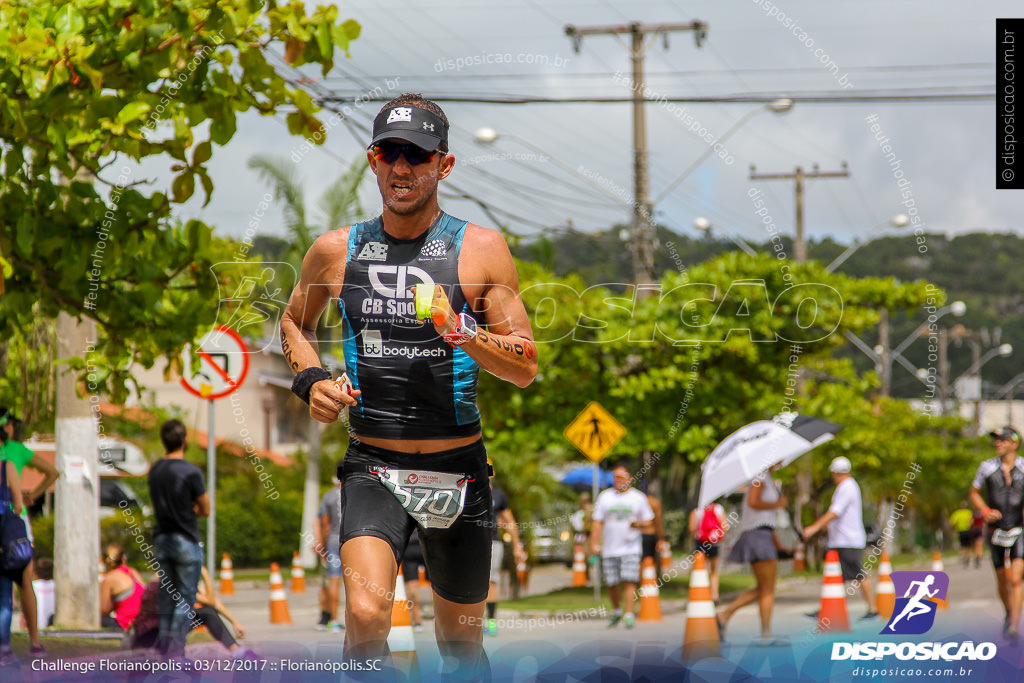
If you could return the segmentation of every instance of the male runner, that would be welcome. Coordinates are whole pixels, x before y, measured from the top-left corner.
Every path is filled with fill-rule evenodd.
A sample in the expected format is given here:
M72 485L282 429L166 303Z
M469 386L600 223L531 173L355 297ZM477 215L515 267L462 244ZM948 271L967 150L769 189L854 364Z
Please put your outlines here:
M386 654L398 561L413 528L417 526L434 594L436 637L442 655L455 655L470 673L486 670L481 624L488 587L492 524L486 457L475 399L478 367L524 388L537 374L537 355L527 314L519 295L517 273L507 245L498 232L453 218L440 210L437 200L438 183L452 172L456 158L448 152L448 121L440 107L418 95L404 94L386 104L375 118L368 158L384 202L381 217L322 235L305 255L301 276L281 322L282 346L295 375L293 391L310 404L310 417L329 424L348 406L352 439L341 470L344 492L341 558L345 571L347 657L378 657ZM324 309L336 301L341 312L346 370L353 388L345 391L321 368L315 330ZM447 298L435 297L426 323L418 319L411 288L416 284L441 285Z
M1007 426L989 433L995 440L997 456L984 461L978 467L969 495L970 501L983 516L989 527L988 539L997 580L998 592L1005 611L1003 634L1012 644L1018 642L1019 636L1017 628L1024 596L1022 581L1024 574L1024 536L1020 530L1024 521L1021 508L1024 503L1024 459L1017 455L1021 437L1014 428Z

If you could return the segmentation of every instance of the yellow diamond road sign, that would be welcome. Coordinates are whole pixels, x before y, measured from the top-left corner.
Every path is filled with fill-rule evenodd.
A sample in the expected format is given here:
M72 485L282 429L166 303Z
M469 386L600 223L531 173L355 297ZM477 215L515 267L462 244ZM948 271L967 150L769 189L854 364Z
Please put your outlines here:
M592 401L573 421L564 431L566 438L570 441L587 457L595 462L600 462L625 434L626 430L612 415L596 402Z

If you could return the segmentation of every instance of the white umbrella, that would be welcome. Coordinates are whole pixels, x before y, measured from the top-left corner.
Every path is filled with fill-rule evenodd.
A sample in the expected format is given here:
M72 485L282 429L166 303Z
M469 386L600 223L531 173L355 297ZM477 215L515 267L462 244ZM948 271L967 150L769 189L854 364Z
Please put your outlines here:
M723 495L730 493L747 484L772 465L779 462L783 465L789 464L801 455L821 444L833 439L841 426L823 419L792 413L783 413L770 420L760 421L746 425L727 437L713 450L704 463L699 501L701 508Z

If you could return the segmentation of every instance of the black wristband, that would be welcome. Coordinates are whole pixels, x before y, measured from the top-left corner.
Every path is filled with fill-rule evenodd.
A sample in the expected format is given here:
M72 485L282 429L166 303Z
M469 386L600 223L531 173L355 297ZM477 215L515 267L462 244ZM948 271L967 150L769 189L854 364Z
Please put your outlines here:
M301 399L308 404L310 399L310 394L311 388L316 382L331 378L331 373L319 366L314 366L303 370L296 374L292 382L291 391Z

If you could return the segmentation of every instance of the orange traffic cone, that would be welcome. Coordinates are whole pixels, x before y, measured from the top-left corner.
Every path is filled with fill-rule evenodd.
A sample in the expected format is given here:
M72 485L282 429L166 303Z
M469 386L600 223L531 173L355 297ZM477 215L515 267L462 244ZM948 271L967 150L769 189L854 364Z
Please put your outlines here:
M944 567L941 552L936 551L933 556L932 571L944 572ZM948 610L949 608L948 600L935 597L929 599L934 602L937 604L937 610Z
M793 572L806 571L806 564L803 543L797 543L794 553L793 564Z
M396 667L403 669L406 675L418 674L418 664L415 643L404 580L400 566L394 593L392 612L391 628L387 639L387 643Z
M572 587L579 587L587 585L587 565L582 544L576 544L574 549Z
M224 553L222 557L220 576L220 591L221 595L235 595L233 579L233 566L229 553Z
M666 540L661 543L660 554L660 569L662 574L666 573L671 569L672 563L672 555L670 543Z
M640 604L637 621L648 621L661 622L662 618L656 569L654 563L654 558L647 557L643 559L641 582L639 590Z
M721 656L720 638L714 604L712 600L709 577L707 571L704 553L698 551L694 555L694 567L690 577L686 624L684 633L683 654L683 661L713 656Z
M300 561L299 553L294 551L291 569L291 583L290 590L294 593L306 593L306 588L304 570Z
M430 590L430 583L426 575L426 569L424 565L418 565L418 580L420 588L423 589Z
M270 623L275 624L292 624L279 566L276 562L271 564L270 585Z
M840 567L838 552L830 549L827 554L824 569L824 577L821 595L821 603L818 626L821 632L829 631L836 632L850 632L848 615L846 607L846 594Z
M528 584L529 574L529 568L526 561L524 560L517 563L517 578L521 591L525 590Z
M878 571L877 594L876 607L877 611L882 618L888 620L892 615L895 605L895 588L890 576L892 570L889 556L887 552L882 552Z

